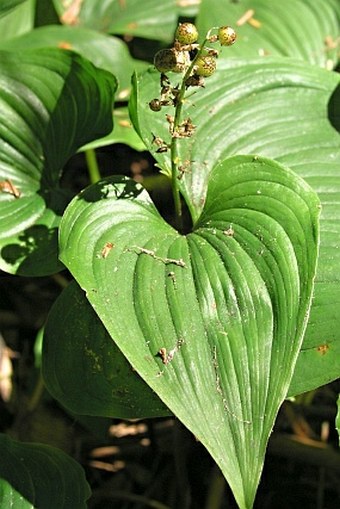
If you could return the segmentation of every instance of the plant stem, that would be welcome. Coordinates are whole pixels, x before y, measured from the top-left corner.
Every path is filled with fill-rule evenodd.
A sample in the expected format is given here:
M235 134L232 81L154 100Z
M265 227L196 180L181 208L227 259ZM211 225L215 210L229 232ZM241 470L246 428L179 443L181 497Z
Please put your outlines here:
M226 484L225 480L218 467L215 467L212 474L206 501L205 505L205 509L220 509L223 500Z
M176 479L177 489L178 489L176 502L181 509L188 509L191 504L191 498L189 486L187 467L187 455L188 449L186 445L187 443L187 436L186 431L180 422L176 420L174 423L174 455L176 474Z
M172 187L172 191L174 203L177 226L181 230L183 226L182 221L182 208L179 188L178 171L179 162L180 162L178 151L178 145L179 137L177 136L179 127L181 123L182 108L185 100L186 84L187 79L190 77L197 59L202 53L204 51L205 45L208 39L206 38L198 51L184 75L177 98L174 119L170 149L171 157Z
M96 156L95 151L94 149L89 149L85 151L85 156L88 169L89 176L91 184L98 182L101 178Z
M29 401L27 406L28 412L33 412L38 406L41 400L42 395L45 387L43 379L41 373L40 373L36 384L34 388L33 393Z

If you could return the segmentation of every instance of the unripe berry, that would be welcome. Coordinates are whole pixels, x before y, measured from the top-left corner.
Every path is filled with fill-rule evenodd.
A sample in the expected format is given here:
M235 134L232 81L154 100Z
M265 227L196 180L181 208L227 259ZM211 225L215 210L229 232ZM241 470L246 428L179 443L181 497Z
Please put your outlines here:
M198 33L197 29L195 25L191 23L180 23L176 31L175 35L175 39L179 42L184 45L187 45L192 44L196 42L198 38Z
M183 72L190 63L190 59L188 51L177 51L173 48L170 49L164 49L157 52L154 58L154 64L157 70L162 73L165 73L170 71L175 72Z
M195 63L194 70L195 74L202 77L208 77L212 75L215 71L216 69L216 60L215 58L211 56L205 55L206 56L202 56L198 57Z
M160 111L162 107L161 103L159 99L155 98L156 99L152 99L149 103L149 106L152 111L156 112Z
M163 49L159 51L155 54L154 60L154 64L157 70L162 73L165 73L169 71L172 71L173 69L176 65L177 64L176 53L174 49Z
M222 46L229 46L235 43L237 35L235 31L232 27L228 26L223 26L219 28L218 33L218 37L219 41Z

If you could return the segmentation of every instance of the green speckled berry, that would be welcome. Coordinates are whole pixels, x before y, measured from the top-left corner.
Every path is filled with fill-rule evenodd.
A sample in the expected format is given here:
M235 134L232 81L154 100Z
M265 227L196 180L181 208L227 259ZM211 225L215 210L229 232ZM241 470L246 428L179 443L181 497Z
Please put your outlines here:
M210 56L200 56L202 57L198 57L195 63L194 70L196 75L203 77L208 77L212 75L215 71L216 69L216 60L214 57Z
M159 72L164 73L171 71L176 67L177 62L176 53L174 49L163 49L159 51L155 54L154 60L154 64L156 68Z
M187 45L192 44L196 42L198 38L198 33L197 29L195 25L191 23L180 23L177 29L175 34L175 38L180 44Z
M218 37L219 41L222 46L229 46L235 43L237 35L235 31L232 27L228 26L223 26L219 28L218 33Z
M155 98L156 99L152 99L149 103L149 106L152 111L156 112L160 111L162 107L161 103L159 99Z
M169 49L164 49L157 52L154 58L154 64L157 70L162 73L172 72L176 72L178 73L183 71L187 68L190 63L190 59L188 51L177 51L173 48Z

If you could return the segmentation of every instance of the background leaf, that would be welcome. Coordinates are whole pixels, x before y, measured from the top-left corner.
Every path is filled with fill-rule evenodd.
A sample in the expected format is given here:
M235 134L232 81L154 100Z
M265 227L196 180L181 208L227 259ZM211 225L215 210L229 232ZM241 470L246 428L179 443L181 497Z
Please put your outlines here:
M43 376L49 392L68 409L75 413L89 415L125 418L140 418L169 415L169 411L132 368L109 335L77 284L73 282L62 293L55 303L51 311L44 331L43 350Z
M0 11L0 16L4 15L5 14L10 10L23 3L28 0L4 0L1 2Z
M90 140L105 135L112 127L112 111L113 95L116 84L113 76L97 68L74 53L55 49L45 49L34 51L1 53L0 130L0 221L5 226L0 233L0 265L2 270L23 275L42 275L56 272L61 266L57 259L57 230L61 215L70 198L70 193L59 187L59 180L63 165L76 150Z
M240 57L253 57L274 55L293 57L330 69L336 66L339 56L339 41L340 5L337 0L287 0L283 3L264 0L240 0L234 3L227 0L202 0L197 22L197 26L202 36L213 26L230 25L237 31L237 43L221 53L221 58ZM248 11L253 11L250 21L239 24L244 16Z
M130 120L128 109L125 105L119 108L115 108L113 113L114 125L113 129L110 134L103 138L97 139L82 147L81 151L109 145L116 143L123 143L138 151L145 151L146 148L143 142L135 130Z
M268 437L279 407L286 395L302 340L311 294L316 258L318 200L309 187L288 170L267 159L239 156L225 161L215 168L211 176L207 200L200 219L187 237L181 236L162 219L143 189L131 181L112 179L102 181L82 192L69 206L63 218L60 233L60 257L86 293L87 297L112 337L132 365L173 412L209 450L231 485L240 508L251 507L261 471ZM254 442L258 448L254 456ZM104 251L110 242L109 252Z
M62 509L73 507L79 509L86 507L86 501L90 495L90 490L85 478L84 472L78 463L61 451L45 445L39 444L20 443L4 435L0 435L0 448L2 460L0 466L0 493L1 507L35 508L50 507L53 500L53 506Z
M27 0L22 2L14 9L9 12L5 11L6 15L2 17L3 12L1 10L3 7L3 2L1 2L0 12L0 42L6 41L25 33L33 29L34 24L35 4L35 0ZM5 2L6 5L9 2Z
M326 383L340 376L338 357L340 346L338 315L340 300L339 271L340 253L337 247L340 234L339 179L340 136L334 127L339 114L339 75L311 66L286 59L268 59L264 60L244 61L240 60L218 61L218 71L206 83L206 89L201 89L187 101L184 116L190 116L197 128L193 137L188 140L182 140L179 148L181 163L189 163L179 184L195 219L204 205L206 189L211 169L219 161L229 156L242 153L258 154L273 158L289 166L307 181L318 193L322 204L320 256L311 316L297 370L290 389L291 395L306 391ZM130 103L131 116L146 145L152 151L164 173L170 175L170 162L168 153L159 154L155 152L157 146L152 143L154 135L169 141L168 124L165 120L165 113L172 113L171 109L166 108L157 113L151 111L147 103L159 94L159 75L152 70L135 79L134 90ZM324 344L331 345L326 355L320 355L318 348Z
M178 9L174 0L163 0L161 3L157 0L143 0L143 2L136 0L109 0L105 2L100 2L93 0L85 0L78 4L70 2L66 3L61 0L54 0L55 7L60 16L60 19L63 24L86 26L102 32L143 37L153 39L157 39L171 43L176 26L178 13Z
M136 69L140 70L144 70L148 64L144 62L135 60L131 57L126 44L118 38L99 33L93 30L86 28L62 26L53 25L36 29L23 36L13 39L1 45L2 49L14 51L26 49L35 49L49 47L72 50L78 53L92 62L95 66L108 71L112 73L118 79L117 100L123 101L127 99L129 95L131 86L131 76Z
M89 60L97 67L104 69L110 72L117 78L118 84L116 95L116 101L126 101L130 95L131 87L131 79L133 72L137 70L142 71L149 65L141 60L136 60L131 57L126 44L118 38L99 33L87 28L53 25L36 29L20 37L12 39L1 44L2 49L10 51L19 51L25 49L35 49L49 47L73 50ZM96 148L115 143L124 143L139 151L145 150L145 146L131 124L126 107L121 107L114 110L114 127L110 134L103 138L98 138L82 149Z

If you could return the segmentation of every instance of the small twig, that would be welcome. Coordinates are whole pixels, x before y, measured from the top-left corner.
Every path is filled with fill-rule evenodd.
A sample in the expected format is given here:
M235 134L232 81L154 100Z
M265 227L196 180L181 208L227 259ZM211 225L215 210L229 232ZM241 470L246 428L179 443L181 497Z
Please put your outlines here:
M21 193L17 187L12 183L10 179L6 179L6 180L0 182L0 190L1 192L10 194L16 198L19 198L21 195Z
M261 26L261 22L260 22L254 18L253 17L255 13L254 9L249 9L237 20L236 24L237 26L241 26L247 23L254 27L255 28L260 28Z
M27 407L27 411L29 412L33 412L38 406L41 400L44 390L45 387L43 378L41 373L40 373L32 394L28 402Z
M132 251L139 255L141 254L145 254L150 256L154 259L160 261L165 264L167 265L169 264L173 264L183 268L186 268L186 264L182 258L178 259L176 259L164 257L156 256L155 251L151 250L142 247L136 246L131 247L133 248L128 248L127 251ZM135 251L137 248L138 252Z

